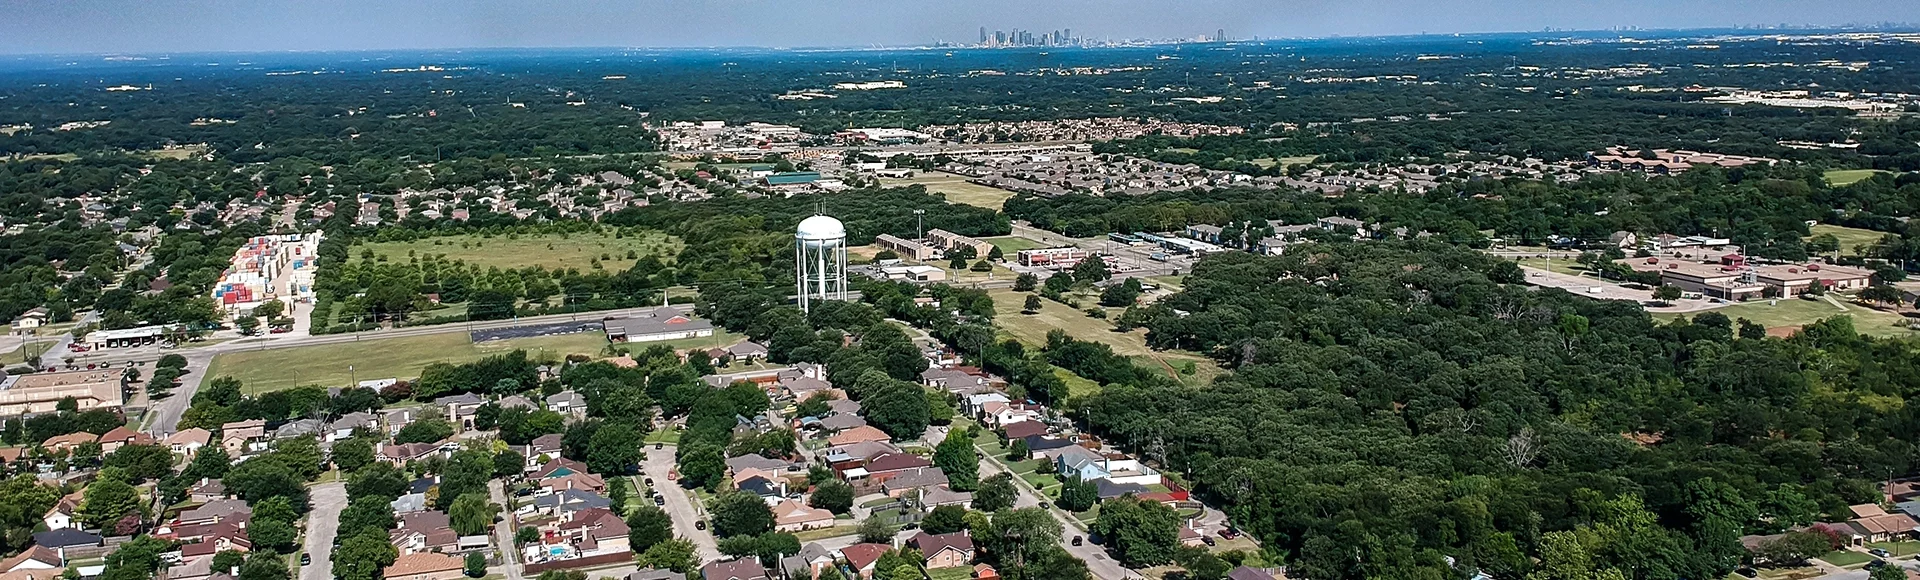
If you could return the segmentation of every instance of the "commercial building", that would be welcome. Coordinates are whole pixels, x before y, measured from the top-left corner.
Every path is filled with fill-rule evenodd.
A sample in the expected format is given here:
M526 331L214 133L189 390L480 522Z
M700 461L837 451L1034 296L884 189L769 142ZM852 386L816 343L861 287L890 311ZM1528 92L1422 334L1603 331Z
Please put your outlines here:
M887 280L903 280L915 282L938 282L946 280L946 271L936 267L923 265L912 265L908 266L893 266L883 267L878 270Z
M610 318L603 320L603 327L610 342L649 342L713 336L715 327L709 321L692 318L672 307L663 307L629 317Z
M1805 293L1816 281L1829 290L1848 291L1869 286L1871 272L1863 269L1825 264L1779 264L1759 265L1749 264L1744 256L1730 254L1722 257L1716 264L1657 258L1631 258L1617 261L1641 272L1658 272L1663 285L1674 285L1686 292L1696 292L1709 297L1731 300L1742 300L1766 297L1790 297Z
M984 258L992 251L993 245L987 242L940 229L934 229L927 232L927 244L949 253L961 248L972 248L978 258Z
M1088 251L1075 247L1060 247L1055 248L1020 250L1016 256L1020 264L1027 267L1068 268L1078 264L1088 256Z
M37 373L9 377L0 371L0 417L55 412L61 400L72 397L82 411L99 408L118 408L124 404L120 381L122 373L118 370L88 370L67 372Z
M903 258L919 261L932 260L938 253L935 248L927 244L917 241L903 239L889 234L881 234L875 238L875 244L885 249L893 251Z
M283 295L297 299L310 299L313 294L312 283L317 267L317 250L322 238L322 233L290 234L252 237L236 251L211 296L231 314L250 310L267 301Z
M172 327L165 325L153 325L126 329L100 330L89 333L80 341L88 344L93 348L114 348L133 347L151 344L160 341Z

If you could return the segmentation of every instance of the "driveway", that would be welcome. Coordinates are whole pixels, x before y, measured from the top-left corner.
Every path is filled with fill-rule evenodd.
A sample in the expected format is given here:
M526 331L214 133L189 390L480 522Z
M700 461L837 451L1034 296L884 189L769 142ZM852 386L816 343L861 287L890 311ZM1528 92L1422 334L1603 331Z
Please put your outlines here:
M665 498L664 508L674 523L675 536L692 541L696 546L701 562L716 560L721 558L716 539L709 530L695 529L695 522L703 519L704 510L695 505L689 491L679 486L677 480L669 480L668 475L675 465L675 448L668 446L661 449L648 448L643 471L655 481L655 487Z
M299 572L299 580L333 580L331 555L341 512L349 501L343 483L335 482L314 486L310 491L310 499L312 506L309 516L303 550L310 555L310 564L301 568Z

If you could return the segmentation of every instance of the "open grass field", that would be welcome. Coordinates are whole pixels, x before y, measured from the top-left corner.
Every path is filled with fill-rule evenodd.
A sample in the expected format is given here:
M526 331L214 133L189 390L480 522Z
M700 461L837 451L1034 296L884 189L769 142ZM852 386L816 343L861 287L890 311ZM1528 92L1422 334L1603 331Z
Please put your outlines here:
M1854 169L1850 170L1830 170L1825 172L1825 178L1831 186L1838 187L1849 185L1869 178L1877 174L1890 173L1884 170L1864 169Z
M599 359L607 342L600 333L585 333L473 343L466 333L450 332L437 334L382 339L370 337L356 342L300 347L226 353L214 358L205 377L231 376L240 379L248 393L269 391L307 385L348 386L355 380L390 378L414 378L427 365L438 362L463 363L520 349L542 358L557 358L576 353ZM712 347L728 345L739 340L740 336L722 333L712 337L644 344L664 344L675 348Z
M157 160L183 160L200 156L206 153L209 148L204 144L191 144L189 145L145 151L141 154Z
M922 185L930 192L943 194L949 202L997 210L1002 208L1005 201L1014 195L1012 191L968 183L965 176L942 172L921 172L910 178L902 179L881 179L882 185L889 187L902 187L912 185Z
M1522 258L1516 261L1517 265L1534 268L1556 273L1571 275L1584 275L1588 269L1571 259Z
M1000 236L981 239L998 248L1012 260L1014 254L1022 250L1044 248L1046 244L1030 239L1014 236Z
M1250 160L1249 162L1264 169L1275 165L1288 166L1311 163L1317 160L1317 156L1297 156L1299 157L1271 158L1258 158Z
M1861 248L1875 246L1887 233L1864 229L1827 224L1816 224L1809 229L1813 237L1829 233L1839 240L1841 255L1862 255Z
M1030 315L1020 311L1028 294L1005 289L989 291L995 303L996 322L1007 335L1031 345L1045 345L1048 331L1060 329L1075 339L1109 344L1117 354L1134 358L1140 363L1167 369L1170 375L1190 384L1205 384L1221 371L1212 361L1198 354L1184 351L1156 351L1146 345L1144 328L1125 333L1115 332L1109 320L1090 318L1084 312L1050 300L1042 300L1043 306L1038 312ZM1193 375L1179 375L1176 370L1192 361L1198 372ZM1087 296L1078 299L1083 308L1097 305L1097 297ZM1109 317L1118 316L1122 309L1107 309Z
M1900 337L1920 335L1904 326L1906 318L1896 314L1850 303L1847 298L1835 296L1838 306L1826 300L1805 300L1798 298L1772 300L1758 300L1726 306L1712 310L1735 320L1743 318L1771 329L1780 327L1803 326L1823 319L1844 315L1852 316L1855 329L1862 334L1886 337ZM1676 314L1654 314L1655 319L1662 321L1671 320Z
M602 259L608 269L623 269L632 262L626 257L630 251L636 256L654 255L669 259L677 254L683 245L678 240L664 234L652 233L617 238L610 234L575 233L520 236L513 240L503 235L486 238L476 235L445 236L405 242L385 242L357 244L348 253L357 261L365 250L371 250L375 256L385 255L390 262L405 262L412 251L417 255L436 254L484 268L497 267L504 269L540 266L550 269L569 268L587 270L594 259Z

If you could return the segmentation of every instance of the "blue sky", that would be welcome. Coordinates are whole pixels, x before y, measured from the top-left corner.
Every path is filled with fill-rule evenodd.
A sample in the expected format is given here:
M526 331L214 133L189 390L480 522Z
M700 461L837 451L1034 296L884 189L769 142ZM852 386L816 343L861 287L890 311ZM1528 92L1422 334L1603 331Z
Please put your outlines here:
M1920 1L1912 0L1127 0L575 0L564 2L517 0L0 0L0 54L393 49L404 48L650 46L848 46L921 44L939 40L972 42L979 28L1073 29L1079 37L1192 37L1223 28L1233 37L1303 37L1635 27L1680 28L1786 24L1844 25L1889 22L1920 23Z

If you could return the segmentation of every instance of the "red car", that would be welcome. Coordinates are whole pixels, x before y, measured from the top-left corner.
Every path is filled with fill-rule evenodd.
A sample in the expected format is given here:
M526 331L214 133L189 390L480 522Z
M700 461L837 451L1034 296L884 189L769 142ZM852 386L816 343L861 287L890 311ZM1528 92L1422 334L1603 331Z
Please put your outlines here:
M1224 528L1218 531L1219 536L1225 539L1234 539L1238 534L1233 529Z

